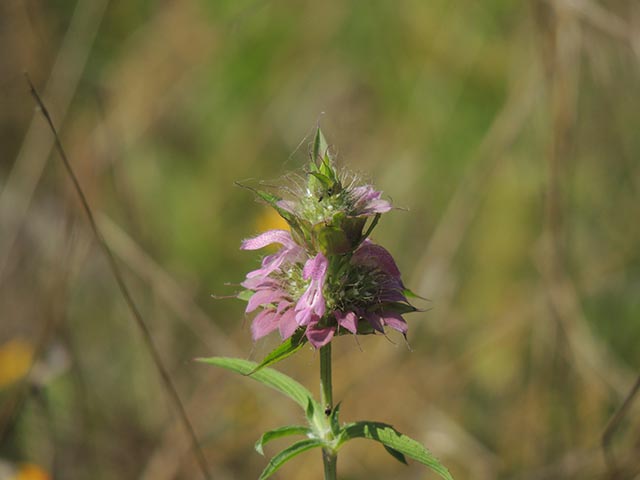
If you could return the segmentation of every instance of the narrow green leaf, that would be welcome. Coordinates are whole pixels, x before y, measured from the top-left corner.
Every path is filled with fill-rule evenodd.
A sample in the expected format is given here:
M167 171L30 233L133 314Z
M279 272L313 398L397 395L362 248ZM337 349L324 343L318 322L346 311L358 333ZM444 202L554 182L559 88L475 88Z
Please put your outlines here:
M292 355L299 350L306 344L307 340L303 329L298 329L290 338L286 340L264 357L262 361L257 365L255 369L248 374L250 376L254 374L261 369L274 364Z
M291 425L282 427L265 432L255 444L255 450L262 455L264 455L263 446L267 443L273 440L287 436L294 435L307 435L311 433L311 431L308 427L295 425Z
M339 418L339 414L341 403L340 401L338 404L336 404L332 411L330 415L330 422L332 431L336 436L339 435L340 429Z
M358 438L364 438L373 440L381 443L385 446L399 453L415 460L427 466L446 480L453 480L453 478L445 467L423 446L418 442L405 435L398 432L390 425L378 422L361 421L349 424L342 429L341 444L351 439ZM399 458L391 452L389 452L397 458Z
M270 368L264 368L252 374L249 378L253 379L279 391L293 400L297 403L305 410L310 402L316 403L308 390L290 377ZM255 362L235 358L221 357L212 357L208 358L200 358L195 360L210 364L236 372L246 376L258 366Z
M289 460L301 453L314 448L321 447L322 443L317 439L306 439L308 440L303 440L292 445L272 458L260 476L258 480L264 480L268 478Z
M311 401L309 401L305 410L305 415L310 424L312 425L314 424L314 420L316 413L316 403Z
M408 464L404 455L400 452L383 444L383 446L387 452L397 460L402 463L406 465Z

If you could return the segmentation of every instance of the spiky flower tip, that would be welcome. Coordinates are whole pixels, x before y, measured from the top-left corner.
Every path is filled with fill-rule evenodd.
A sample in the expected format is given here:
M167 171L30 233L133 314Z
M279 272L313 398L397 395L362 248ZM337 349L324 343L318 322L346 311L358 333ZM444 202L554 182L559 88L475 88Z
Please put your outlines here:
M382 214L393 208L371 185L358 185L356 180L337 172L322 133L318 129L314 143L311 160L303 188L292 198L285 199L270 193L254 190L257 194L274 208L289 224L290 230L271 230L242 242L241 250L257 250L272 244L281 245L277 252L264 257L260 268L249 273L241 284L246 290L238 296L248 300L247 313L259 311L253 320L251 329L254 341L278 329L283 340L288 339L299 329L316 349L328 344L337 333L384 333L387 326L406 335L407 325L401 314L417 311L405 298L409 291L404 287L398 267L388 251L367 239Z

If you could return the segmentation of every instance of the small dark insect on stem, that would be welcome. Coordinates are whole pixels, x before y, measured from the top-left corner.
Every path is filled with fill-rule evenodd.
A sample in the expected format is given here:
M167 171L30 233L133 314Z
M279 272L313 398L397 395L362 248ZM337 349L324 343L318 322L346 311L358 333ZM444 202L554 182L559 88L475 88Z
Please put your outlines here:
M49 113L41 98L30 79L29 75L25 72L26 80L30 88L30 92L41 111L54 137L56 149L60 157L78 195L89 222L91 229L106 257L110 268L118 286L121 294L130 310L133 318L141 333L145 345L150 353L154 364L162 380L166 393L170 398L190 439L194 453L204 479L210 479L207 462L200 447L194 430L191 424L175 387L154 343L149 330L125 283L114 256L102 235L98 227L88 201L72 168Z

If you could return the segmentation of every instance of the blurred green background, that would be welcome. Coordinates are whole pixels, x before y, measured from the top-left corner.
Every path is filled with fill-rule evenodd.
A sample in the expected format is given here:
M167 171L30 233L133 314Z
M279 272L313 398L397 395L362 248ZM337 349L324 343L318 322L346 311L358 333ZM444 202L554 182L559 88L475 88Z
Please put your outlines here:
M408 316L410 351L399 337L354 339L341 337L334 344L334 389L344 420L381 419L425 443L459 479L636 479L640 471L640 407L633 402L610 438L608 468L600 441L606 424L631 390L640 366L640 7L635 0L427 1L211 1L3 0L0 13L0 479L195 479L201 476L143 342L92 234L21 73L27 70L46 101L106 239L117 258L196 429L214 479L256 479L267 461L252 450L261 431L301 420L297 407L256 383L191 361L196 356L227 355L258 359L278 343L275 337L253 345L241 301L211 299L211 294L228 295L258 260L256 253L238 251L240 240L278 224L276 219L234 180L277 179L304 166L313 129L319 121L342 166L364 174L400 208L383 217L373 237L394 254L410 288L430 299L429 311ZM338 458L340 479L430 479L436 477L417 464L401 466L375 443L350 443ZM317 393L318 354L305 350L279 367ZM275 475L282 479L321 479L320 453L300 456ZM272 456L284 443L266 447Z

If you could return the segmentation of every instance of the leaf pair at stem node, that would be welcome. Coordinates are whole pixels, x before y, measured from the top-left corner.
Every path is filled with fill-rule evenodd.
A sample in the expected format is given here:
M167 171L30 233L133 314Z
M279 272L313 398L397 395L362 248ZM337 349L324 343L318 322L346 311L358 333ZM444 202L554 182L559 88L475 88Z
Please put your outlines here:
M272 457L259 478L263 480L268 478L287 462L301 453L316 448L335 455L347 441L359 438L372 440L382 444L387 452L400 462L407 464L407 457L424 464L446 480L454 480L447 469L420 443L399 432L392 426L381 422L363 421L341 424L339 420L340 403L336 405L328 415L307 389L298 382L278 371L241 359L222 357L200 358L198 361L214 365L247 376L282 393L298 404L304 410L309 426L289 425L265 432L255 444L255 450L264 455L263 446L274 439L298 435L306 438L298 441Z

